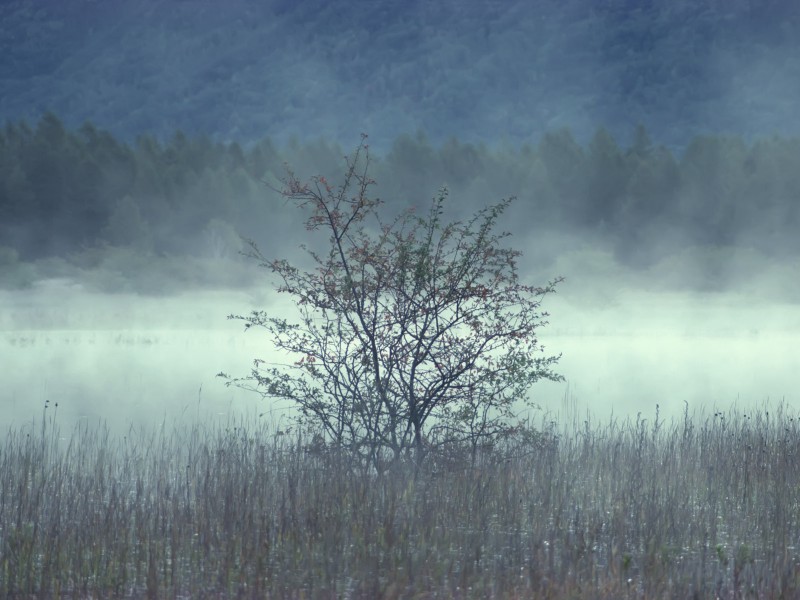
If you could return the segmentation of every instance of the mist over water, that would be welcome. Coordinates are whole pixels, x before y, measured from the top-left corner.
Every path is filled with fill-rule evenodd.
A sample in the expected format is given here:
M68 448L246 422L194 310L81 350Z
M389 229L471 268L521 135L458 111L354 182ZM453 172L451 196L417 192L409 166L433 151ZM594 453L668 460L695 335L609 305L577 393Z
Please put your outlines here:
M4 365L0 399L0 432L40 422L46 400L51 414L58 402L58 421L67 433L77 422L107 423L112 431L123 434L130 426L157 426L195 419L231 423L242 416L277 420L290 414L289 406L260 398L257 394L224 385L215 375L221 371L235 377L247 375L254 359L288 362L288 357L277 355L262 331L243 332L242 322L226 320L229 313L244 314L254 309L273 310L289 316L292 306L273 292L266 277L263 287L244 290L198 290L162 297L94 292L66 279L42 281L29 290L0 292L0 364ZM557 370L567 379L564 383L540 382L531 391L542 410L529 413L532 420L558 420L590 414L597 419L637 417L653 419L658 405L661 418L680 417L688 403L689 412L737 409L743 411L781 403L798 408L797 375L800 370L800 304L741 289L724 293L669 291L654 278L636 282L588 268L576 258L549 266L568 276L555 295L546 297L542 308L550 312L549 325L539 331L545 354L563 354Z
M796 375L800 362L795 350L800 339L800 306L778 302L753 305L748 298L737 295L668 294L629 290L621 293L614 305L604 309L571 305L568 299L560 298L552 303L553 322L561 315L567 326L554 325L551 331L542 335L551 350L562 352L561 371L570 383L567 389L546 383L541 386L548 389L546 406L556 411L564 409L555 394L567 396L568 405L601 417L611 414L621 417L641 415L653 419L658 404L661 416L679 416L687 405L690 413L698 411L728 410L734 406L743 411L781 402L797 406Z
M463 219L503 197L519 197L497 225L514 232L509 245L525 252L520 266L534 286L567 277L542 307L551 314L539 337L547 355L559 354L564 383L540 382L531 392L543 409L531 418L592 413L598 417L679 416L684 410L747 409L775 401L800 407L797 381L800 328L800 143L797 118L800 12L793 3L723 2L711 7L687 0L666 3L594 2L587 0L422 3L241 1L218 7L150 0L121 3L46 3L0 2L0 45L5 52L0 164L0 431L40 419L46 402L64 424L105 421L113 429L190 418L232 420L245 413L277 419L289 410L223 383L217 372L246 377L255 358L280 361L266 336L225 317L258 309L284 314L264 274L239 260L243 237L255 240L266 255L308 267L296 246L326 244L303 229L304 219L275 190L287 165L302 178L320 174L340 182L344 155L352 151L363 130L374 150L369 167L386 220L410 207L425 211L442 184L449 188L448 218Z

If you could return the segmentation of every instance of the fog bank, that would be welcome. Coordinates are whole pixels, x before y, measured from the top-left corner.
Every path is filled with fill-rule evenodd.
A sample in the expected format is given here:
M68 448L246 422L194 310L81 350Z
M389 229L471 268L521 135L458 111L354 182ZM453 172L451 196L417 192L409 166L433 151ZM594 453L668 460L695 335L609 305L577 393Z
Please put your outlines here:
M246 376L254 358L280 360L261 331L244 332L240 321L227 321L227 314L270 308L286 314L289 304L277 304L269 286L244 290L195 291L163 297L91 292L71 281L53 280L38 283L32 290L0 292L0 364L4 365L0 399L0 432L39 420L47 400L52 412L58 402L58 420L66 432L80 421L106 422L114 432L123 432L132 425L155 425L190 419L232 421L247 414L276 419L287 414L286 405L276 405L250 392L225 387L217 372ZM800 405L796 384L800 361L800 304L784 299L774 299L742 291L722 293L673 292L640 282L637 286L621 277L607 278L600 271L570 276L544 303L551 323L541 330L540 340L548 354L563 354L558 370L565 377L565 383L542 382L531 391L543 411L530 416L559 419L567 408L605 419L610 416L653 418L658 404L662 417L680 416L687 402L690 411L737 408L744 410L782 401L796 408Z

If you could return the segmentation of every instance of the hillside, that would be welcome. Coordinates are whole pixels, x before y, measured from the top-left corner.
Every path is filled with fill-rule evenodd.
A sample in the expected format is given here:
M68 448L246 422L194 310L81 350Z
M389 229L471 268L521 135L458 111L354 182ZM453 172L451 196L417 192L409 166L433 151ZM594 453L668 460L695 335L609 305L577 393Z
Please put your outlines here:
M352 146L361 130L370 133L373 144L386 147L398 134L423 130L436 142L454 135L464 141L531 141L546 131L569 126L583 142L601 125L618 136L628 136L636 122L644 124L657 142L680 148L697 133L727 133L746 136L800 133L793 102L800 94L800 5L786 0L767 0L755 4L745 0L653 2L569 0L460 2L455 0L417 1L230 0L223 4L210 0L72 0L50 1L12 0L0 3L0 91L0 120L38 120L48 109L60 115L67 125L78 126L88 120L129 140L144 131L167 137L177 128L223 140L328 138Z

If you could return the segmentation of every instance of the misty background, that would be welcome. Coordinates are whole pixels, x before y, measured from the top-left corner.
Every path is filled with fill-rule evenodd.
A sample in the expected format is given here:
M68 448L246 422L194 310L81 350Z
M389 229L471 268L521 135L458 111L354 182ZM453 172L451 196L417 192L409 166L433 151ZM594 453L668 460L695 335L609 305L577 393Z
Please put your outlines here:
M250 411L275 419L286 409L224 385L214 374L246 375L253 358L271 358L269 341L224 318L254 309L290 310L284 299L274 297L268 273L241 256L242 236L256 241L266 256L298 257L297 244L309 240L301 215L264 184L278 182L288 163L299 176L320 174L337 183L362 131L369 134L375 188L389 214L411 206L424 208L443 184L449 188L449 218L463 218L505 196L517 197L501 226L513 234L508 244L525 252L520 267L531 284L567 277L544 306L551 316L540 337L548 353L563 354L559 369L567 384L541 383L532 392L545 411L590 410L597 415L679 415L683 409L748 408L782 401L797 407L800 329L800 166L800 6L787 0L706 2L550 1L324 2L164 0L8 1L0 6L0 229L0 430L30 422L49 400L66 420L105 420L115 427L189 417L229 419Z

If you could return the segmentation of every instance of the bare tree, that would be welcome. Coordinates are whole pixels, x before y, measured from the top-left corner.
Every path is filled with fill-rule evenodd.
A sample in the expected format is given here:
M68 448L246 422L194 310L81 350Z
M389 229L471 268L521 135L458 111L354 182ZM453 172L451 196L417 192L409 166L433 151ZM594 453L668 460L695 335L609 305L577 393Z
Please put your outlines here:
M539 379L561 380L551 369L559 357L545 357L535 334L548 315L540 310L541 300L561 281L561 277L540 288L521 284L517 269L518 251L502 247L501 240L509 234L493 232L498 219L513 199L479 210L468 222L442 222L448 190L444 189L433 199L428 215L418 216L410 209L387 223L380 216L381 201L367 194L374 181L367 176L371 157L365 135L352 157L345 157L347 167L342 184L336 188L320 175L302 183L288 167L280 194L308 213L305 229L330 235L324 253L303 246L316 267L305 271L284 260L267 260L251 241L249 254L280 279L278 291L292 296L300 317L294 322L259 311L228 317L245 321L245 328L265 327L277 348L298 358L293 364L268 364L257 360L249 378L228 379L228 383L257 390L266 397L290 400L298 406L302 421L320 431L326 443L353 453L380 472L405 455L420 462L431 449L453 446L474 448L514 431L519 403L527 403L529 387Z

